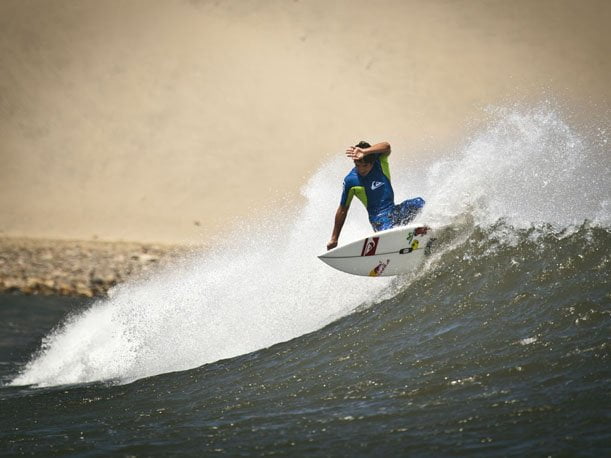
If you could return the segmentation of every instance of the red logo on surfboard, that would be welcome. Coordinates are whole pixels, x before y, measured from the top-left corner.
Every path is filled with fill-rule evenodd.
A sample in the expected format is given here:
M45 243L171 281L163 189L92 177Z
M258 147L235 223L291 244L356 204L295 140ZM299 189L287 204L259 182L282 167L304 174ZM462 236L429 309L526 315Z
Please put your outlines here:
M416 228L414 233L416 236L421 235L426 235L430 228L426 226L422 227L420 227Z
M377 249L379 238L380 237L370 237L372 238L367 238L364 243L362 251L361 256L370 256L375 255Z

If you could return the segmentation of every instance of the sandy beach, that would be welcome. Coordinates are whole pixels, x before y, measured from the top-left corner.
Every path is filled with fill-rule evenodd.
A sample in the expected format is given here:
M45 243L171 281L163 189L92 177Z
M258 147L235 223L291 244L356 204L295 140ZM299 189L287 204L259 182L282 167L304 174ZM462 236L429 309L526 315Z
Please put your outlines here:
M218 1L39 1L3 0L0 9L0 235L9 237L173 243L201 243L239 220L258 217L281 199L300 205L299 189L320 165L360 139L391 141L398 165L406 156L426 161L462 140L484 114L486 106L556 100L576 116L609 115L611 3L605 0L471 1Z

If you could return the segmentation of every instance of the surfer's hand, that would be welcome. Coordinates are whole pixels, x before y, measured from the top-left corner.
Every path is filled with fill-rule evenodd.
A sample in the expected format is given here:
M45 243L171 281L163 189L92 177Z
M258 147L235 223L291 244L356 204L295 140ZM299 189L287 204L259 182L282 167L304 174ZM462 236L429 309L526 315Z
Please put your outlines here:
M337 247L338 243L339 242L335 241L332 240L328 242L327 246L327 250L330 250L336 247Z
M350 146L346 151L346 156L354 160L361 160L365 155L362 149L358 147Z

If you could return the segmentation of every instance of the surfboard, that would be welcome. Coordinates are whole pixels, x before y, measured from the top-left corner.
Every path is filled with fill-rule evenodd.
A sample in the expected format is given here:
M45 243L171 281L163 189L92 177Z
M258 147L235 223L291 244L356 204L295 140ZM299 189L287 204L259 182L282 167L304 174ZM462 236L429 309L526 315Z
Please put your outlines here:
M375 277L382 276L393 276L413 272L420 268L424 262L426 256L430 255L434 241L434 230L422 224L413 224L374 233L364 238L330 250L317 257L327 264L336 269L350 274Z

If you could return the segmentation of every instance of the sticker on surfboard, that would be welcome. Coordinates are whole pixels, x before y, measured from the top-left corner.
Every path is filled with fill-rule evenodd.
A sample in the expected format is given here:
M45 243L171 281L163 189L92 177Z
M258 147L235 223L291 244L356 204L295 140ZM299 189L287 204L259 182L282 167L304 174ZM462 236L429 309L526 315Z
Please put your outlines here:
M377 247L379 241L379 237L368 237L364 242L362 251L361 256L371 256L375 255Z
M380 261L378 265L369 273L369 276L374 277L376 277L382 275L387 266L389 265L390 261L391 260L387 259L386 262Z

